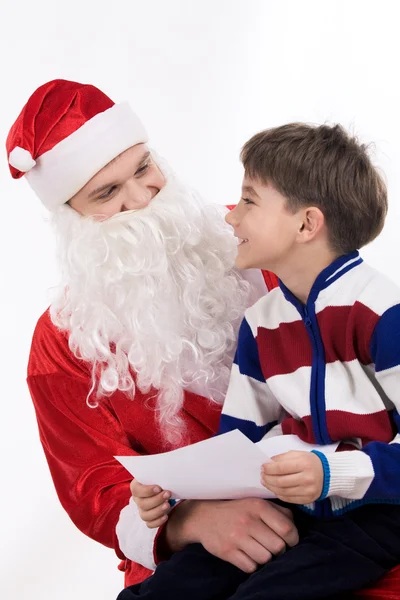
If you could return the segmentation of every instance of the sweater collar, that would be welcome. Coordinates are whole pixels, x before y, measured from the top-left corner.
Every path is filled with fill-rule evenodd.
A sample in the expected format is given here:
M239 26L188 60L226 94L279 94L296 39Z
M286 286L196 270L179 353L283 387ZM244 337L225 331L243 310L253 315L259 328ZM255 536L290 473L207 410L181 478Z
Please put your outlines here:
M318 296L320 291L324 290L349 271L362 263L363 261L357 250L336 259L318 275L310 291L307 301L307 305L314 304ZM279 281L279 285L286 299L297 307L303 306L302 304L284 284L280 279Z

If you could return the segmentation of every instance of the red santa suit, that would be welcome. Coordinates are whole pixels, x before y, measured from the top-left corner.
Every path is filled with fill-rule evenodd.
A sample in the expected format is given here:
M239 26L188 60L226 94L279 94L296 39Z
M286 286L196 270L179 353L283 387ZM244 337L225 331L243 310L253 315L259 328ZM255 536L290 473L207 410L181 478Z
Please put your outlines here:
M121 568L126 571L126 585L138 582L150 574L149 568L126 559L119 546L116 530L121 511L129 503L131 475L112 457L116 455L153 454L165 451L155 411L151 409L151 394L144 395L137 391L133 401L125 394L118 391L100 401L98 408L91 408L85 403L91 384L91 370L89 365L75 358L69 349L67 336L54 327L47 311L39 320L34 333L28 369L28 384L35 408L41 440L60 502L76 526L85 534L108 547L113 548L122 560ZM217 430L220 407L192 393L186 392L183 414L187 432L186 443L194 443L210 436ZM157 536L139 519L131 525L139 527L138 539L132 541L138 545L138 559L150 566L158 561Z

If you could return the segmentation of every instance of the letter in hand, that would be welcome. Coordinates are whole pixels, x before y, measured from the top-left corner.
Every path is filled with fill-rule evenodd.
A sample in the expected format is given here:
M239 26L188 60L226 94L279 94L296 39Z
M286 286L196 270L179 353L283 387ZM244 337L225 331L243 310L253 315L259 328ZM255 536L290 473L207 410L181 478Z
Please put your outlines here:
M168 501L171 496L171 492L162 490L159 486L149 485L144 485L135 480L133 480L130 486L133 499L138 507L140 517L146 524L148 528L157 528L164 524L168 518L168 514L171 509L171 507Z

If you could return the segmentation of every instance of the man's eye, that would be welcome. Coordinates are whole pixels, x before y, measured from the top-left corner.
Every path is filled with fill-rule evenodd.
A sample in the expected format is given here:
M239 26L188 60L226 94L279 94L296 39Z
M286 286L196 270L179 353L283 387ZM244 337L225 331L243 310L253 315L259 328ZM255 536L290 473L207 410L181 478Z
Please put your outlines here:
M140 175L147 171L149 167L149 163L146 163L136 171L135 175Z
M100 196L98 197L101 199L107 199L112 196L115 191L117 188L117 186L113 185L115 186L110 187L107 191Z

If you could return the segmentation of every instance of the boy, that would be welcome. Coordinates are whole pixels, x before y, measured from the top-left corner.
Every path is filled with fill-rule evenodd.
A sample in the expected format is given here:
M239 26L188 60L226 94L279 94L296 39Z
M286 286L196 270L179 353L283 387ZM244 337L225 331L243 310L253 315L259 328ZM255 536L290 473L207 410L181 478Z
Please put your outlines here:
M327 456L320 452L286 452L263 466L261 477L263 484L293 510L300 537L299 544L257 570L257 564L249 565L250 576L208 554L202 547L194 544L159 567L151 579L121 594L121 600L127 598L258 599L313 599L341 597L378 579L400 561L400 415L400 289L364 263L356 250L370 242L381 232L387 212L386 187L364 149L338 125L314 127L303 124L291 124L259 133L246 143L241 153L245 172L241 202L226 217L240 241L236 266L243 269L259 267L278 274L280 285L247 310L239 334L238 346L220 425L221 433L237 428L255 442L267 436L295 433L304 441L323 445L339 440L338 452Z

